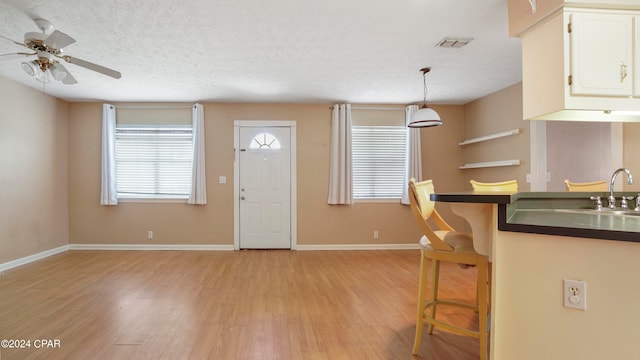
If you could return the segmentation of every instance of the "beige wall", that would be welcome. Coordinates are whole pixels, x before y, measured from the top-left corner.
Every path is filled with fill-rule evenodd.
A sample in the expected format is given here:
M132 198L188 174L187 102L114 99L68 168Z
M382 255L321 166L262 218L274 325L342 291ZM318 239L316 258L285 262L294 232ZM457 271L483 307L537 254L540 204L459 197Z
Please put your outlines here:
M430 105L440 116L444 124L438 127L426 128L421 129L422 154L423 162L423 179L433 179L436 192L452 192L464 190L465 185L464 171L457 169L463 160L463 149L456 144L463 138L465 111L463 106L444 106ZM464 220L451 212L449 204L445 203L436 203L436 209L455 229L466 229Z
M0 264L5 262L62 246L68 244L67 177L67 129L68 107L67 103L7 79L0 76Z
M526 181L526 175L530 170L530 160L529 121L522 121L522 84L518 83L477 100L464 105L464 139L469 139L513 129L520 128L520 134L467 145L463 146L463 162L468 163L520 159L520 165L514 166L483 168L463 170L465 178L465 188L470 190L469 180L473 179L482 182L494 182L514 179L518 181L519 191L529 191L529 185Z
M66 244L186 244L233 245L233 120L297 120L298 194L298 245L391 244L414 244L419 233L408 207L395 203L376 203L362 202L349 207L327 205L330 105L206 103L205 109L208 191L209 204L205 206L190 206L183 203L145 203L123 202L114 207L99 206L100 183L101 103L65 103L3 78L1 85L4 95L3 136L8 139L1 144L6 148L1 156L8 169L25 171L20 177L8 177L2 180L8 185L3 190L3 212L7 213L0 246L3 256L0 260L7 261ZM433 179L439 192L462 190L468 183L468 172L457 168L463 161L463 148L456 144L464 138L465 121L470 122L467 108L482 114L478 119L496 119L498 115L490 116L491 108L482 110L483 100L467 106L434 106L445 121L445 125L437 128L422 129L424 177ZM450 212L447 204L438 204L439 211L456 227L464 227L464 221ZM46 186L23 181L34 170L33 181L43 182ZM217 179L222 175L227 176L228 184L218 184ZM26 205L15 202L15 197L27 197ZM147 230L154 230L154 240L147 240ZM373 239L373 230L379 231L379 239ZM23 165L33 163L33 169Z
M298 245L399 244L413 243L419 234L407 207L394 203L376 203L362 202L349 207L327 206L330 105L206 103L205 109L208 191L209 204L205 206L190 206L183 203L143 203L123 202L114 207L99 206L100 183L101 103L64 103L8 80L2 80L6 115L2 121L5 151L1 154L6 167L31 162L37 174L33 178L48 184L47 179L53 179L55 191L45 192L50 204L44 206L16 205L15 196L35 197L36 193L25 189L41 188L41 197L45 187L31 184L25 187L21 177L1 179L9 185L3 189L3 211L7 213L0 246L5 261L29 255L64 244L182 244L233 245L233 120L297 120L298 168ZM441 127L422 129L424 177L433 179L439 192L469 189L468 180L493 181L514 178L519 181L521 190L529 190L525 181L529 155L528 122L521 121L521 87L520 83L463 106L434 106L446 123ZM500 168L459 170L457 166L469 162L498 160L518 157L523 165ZM462 140L518 127L522 134L465 146L456 145ZM450 212L448 204L437 204L438 209L454 227L465 228L465 221ZM625 125L625 155L635 152L635 127ZM39 214L37 223L28 219L25 213ZM227 184L218 184L217 178L224 175L228 180ZM154 240L147 240L147 230L154 230ZM373 230L379 231L380 239L372 239ZM55 163L61 165L55 172L49 167ZM29 166L13 170L31 171ZM62 170L67 164L68 143L68 174ZM625 156L626 163L636 158ZM67 216L67 182L68 186L68 221ZM49 236L41 237L44 230ZM30 130L33 134L24 138Z
M637 336L640 332L640 308L637 300L640 295L640 289L637 285L637 275L640 271L640 244L632 242L574 238L535 234L500 232L496 241L494 261L495 287L492 316L493 325L492 344L493 359L537 360L542 359L637 359L639 350ZM586 281L586 311L564 308L563 303L563 279Z
M191 206L184 203L121 203L116 206L99 206L100 186L100 159L101 103L71 103L69 113L69 182L70 244L194 244L233 245L233 120L296 120L297 129L298 245L375 244L415 244L419 234L408 206L397 203L377 203L363 202L350 206L330 206L326 204L328 184L330 117L329 105L205 103L207 188L208 204L204 206ZM446 121L446 125L435 129L423 129L423 151L425 158L425 175L435 180L440 191L458 191L462 185L462 178L455 166L463 154L457 145L451 145L449 138L459 139L463 123L463 112L460 106L435 107ZM218 176L227 176L227 184L217 184ZM154 240L148 240L146 236L148 230L154 230ZM379 239L373 239L373 230L379 231Z
M233 120L296 120L298 140L298 245L383 244L414 244L419 233L408 207L395 203L358 203L350 207L326 205L329 152L329 134L330 116L329 105L257 104L205 104L207 148L208 206L190 206L183 203L141 203L123 202L114 207L99 206L100 183L101 103L66 103L2 78L3 106L2 135L8 140L1 142L5 149L1 155L5 166L14 172L23 171L22 175L4 178L3 199L3 236L0 240L1 263L67 244L186 244L233 245ZM463 138L465 112L463 106L433 106L445 120L445 126L421 130L423 140L424 176L435 180L437 191L457 191L465 186L464 172L456 168L462 161L462 149L456 143ZM463 227L463 220L452 214L446 204L438 204L439 209L454 226ZM217 178L223 175L228 177L228 184L217 184ZM146 237L147 230L154 230L154 239L150 241ZM29 200L22 204L16 201L19 196ZM379 239L373 239L373 230L379 231ZM34 175L30 181L24 182L32 170Z

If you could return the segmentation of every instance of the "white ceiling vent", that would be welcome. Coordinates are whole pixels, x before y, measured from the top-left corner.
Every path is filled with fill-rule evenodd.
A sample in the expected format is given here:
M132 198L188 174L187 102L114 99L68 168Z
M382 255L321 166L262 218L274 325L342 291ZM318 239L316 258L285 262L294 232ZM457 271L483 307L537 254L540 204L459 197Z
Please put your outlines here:
M435 47L450 48L460 48L466 45L471 42L474 38L461 38L445 37L436 44Z

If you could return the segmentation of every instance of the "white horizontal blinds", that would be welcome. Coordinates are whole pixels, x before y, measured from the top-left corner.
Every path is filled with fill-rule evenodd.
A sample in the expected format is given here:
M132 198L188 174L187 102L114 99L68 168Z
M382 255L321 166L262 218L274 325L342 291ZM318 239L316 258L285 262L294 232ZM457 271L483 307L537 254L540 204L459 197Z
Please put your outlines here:
M361 199L376 198L380 199L401 198L403 189L406 135L406 130L404 126L373 126L353 125L352 130L353 183L353 191L354 199Z
M118 198L188 198L191 189L193 153L192 144L193 133L191 126L183 125L139 125L117 124L116 129L116 144L115 148Z

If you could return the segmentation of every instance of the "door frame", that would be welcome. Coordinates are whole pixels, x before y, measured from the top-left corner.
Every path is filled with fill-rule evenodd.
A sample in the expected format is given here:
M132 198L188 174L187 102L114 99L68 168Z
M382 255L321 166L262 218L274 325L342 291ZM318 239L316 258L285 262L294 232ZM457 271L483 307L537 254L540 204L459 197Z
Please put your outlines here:
M239 161L240 131L240 127L288 127L290 131L290 222L291 250L297 250L297 182L296 137L296 121L282 120L234 120L234 246L234 250L240 250L240 187L239 174L240 170Z

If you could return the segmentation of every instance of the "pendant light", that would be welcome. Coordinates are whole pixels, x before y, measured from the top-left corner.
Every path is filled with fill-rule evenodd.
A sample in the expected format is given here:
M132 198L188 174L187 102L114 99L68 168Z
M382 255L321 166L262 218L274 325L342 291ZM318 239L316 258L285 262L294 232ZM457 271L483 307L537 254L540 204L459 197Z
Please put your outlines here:
M424 99L423 104L420 109L413 114L409 123L408 127L414 128L427 127L439 126L443 124L443 123L436 111L428 107L426 99L427 97L427 93L426 74L430 72L431 68L427 67L420 70L423 74L424 95Z

